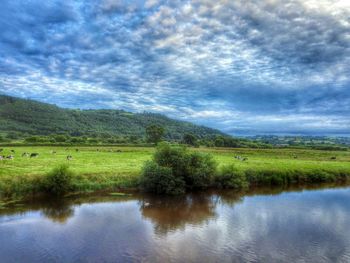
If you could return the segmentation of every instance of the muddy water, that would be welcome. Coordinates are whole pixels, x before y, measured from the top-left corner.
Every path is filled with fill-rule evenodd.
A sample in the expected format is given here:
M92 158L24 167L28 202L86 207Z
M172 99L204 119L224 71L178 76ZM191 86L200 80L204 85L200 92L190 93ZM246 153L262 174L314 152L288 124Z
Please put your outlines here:
M230 191L199 193L170 198L135 194L128 197L94 196L35 202L0 210L0 262L172 262L350 262L350 188L344 187L305 190L299 189L284 191L277 189L262 189L244 194L240 194Z

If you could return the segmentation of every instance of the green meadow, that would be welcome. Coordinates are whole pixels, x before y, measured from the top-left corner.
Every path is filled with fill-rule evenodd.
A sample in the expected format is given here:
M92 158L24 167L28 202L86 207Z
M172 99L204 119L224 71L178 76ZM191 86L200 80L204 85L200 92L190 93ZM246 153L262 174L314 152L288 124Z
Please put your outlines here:
M0 155L14 155L14 160L0 160L0 198L22 196L39 192L40 183L47 173L60 164L68 164L70 169L74 172L74 187L79 191L113 190L123 188L130 188L137 187L138 179L144 162L151 159L155 149L151 147L54 147L48 146L42 147L4 147ZM298 149L246 149L216 148L193 148L192 151L198 151L212 154L219 166L233 164L239 169L244 171L257 181L261 182L268 178L267 183L282 183L299 182L300 178L313 176L325 173L335 175L337 179L350 177L350 151L329 151ZM38 157L33 158L21 156L25 153L39 153ZM233 157L239 156L248 160L242 161ZM67 156L72 156L72 160L67 160ZM290 178L298 178L295 182ZM316 181L322 181L319 177ZM14 154L9 151L14 150Z

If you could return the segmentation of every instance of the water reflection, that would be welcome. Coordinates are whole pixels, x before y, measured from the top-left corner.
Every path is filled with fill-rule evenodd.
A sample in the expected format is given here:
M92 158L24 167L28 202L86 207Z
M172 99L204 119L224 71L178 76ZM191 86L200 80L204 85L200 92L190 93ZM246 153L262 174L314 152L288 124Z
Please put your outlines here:
M289 192L302 192L308 190L317 190L348 187L348 184L337 184L306 185L285 187L260 187L241 192L224 190L220 191L214 191L198 192L180 196L168 196L146 195L138 193L133 193L132 195L116 196L106 194L73 196L62 198L47 198L28 200L24 203L16 203L0 209L0 216L17 215L23 215L29 211L40 211L43 216L55 222L64 224L69 218L74 216L74 211L82 204L92 204L131 201L136 201L142 214L145 219L150 219L155 225L155 230L159 230L160 233L170 230L183 228L186 224L200 224L216 218L216 207L218 203L233 206L243 201L244 197L262 195L278 195Z
M172 231L178 229L184 229L187 224L191 224L196 225L203 224L215 218L216 214L215 210L218 197L202 193L195 194L190 194L185 196L171 197L164 197L160 198L156 196L150 196L143 198L139 201L141 213L144 218L150 219L154 226L154 230L156 234L165 234L169 231Z
M1 262L20 262L24 258L29 262L204 262L250 262L350 262L350 230L347 225L350 220L350 188L333 188L327 185L314 190L301 187L292 189L260 188L244 193L229 191L215 191L203 193L195 193L178 197L163 197L134 194L128 197L98 196L72 197L61 200L53 199L0 210L0 248Z
M45 207L44 205L41 209L43 215L54 222L64 224L70 217L74 216L74 207L69 200L65 199L54 199L47 202L45 202Z

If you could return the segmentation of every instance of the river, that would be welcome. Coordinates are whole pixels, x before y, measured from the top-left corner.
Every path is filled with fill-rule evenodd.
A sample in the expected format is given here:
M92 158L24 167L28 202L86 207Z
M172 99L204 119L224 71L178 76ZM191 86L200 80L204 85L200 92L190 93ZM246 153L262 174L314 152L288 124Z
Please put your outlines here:
M193 193L178 197L164 197L139 194L135 193L129 196L111 196L107 194L96 196L72 197L56 200L35 201L0 210L0 262L123 262L318 262L350 262L350 188L346 186L339 187L323 187L311 189L261 189L242 194L231 191Z

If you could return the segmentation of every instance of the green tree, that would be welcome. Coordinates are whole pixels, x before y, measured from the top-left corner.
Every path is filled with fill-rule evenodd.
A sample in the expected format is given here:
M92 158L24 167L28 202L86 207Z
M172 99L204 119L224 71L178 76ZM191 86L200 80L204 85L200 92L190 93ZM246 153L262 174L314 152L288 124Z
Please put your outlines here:
M215 180L217 185L218 186L222 188L229 188L238 189L247 188L249 185L246 174L242 171L238 169L232 164L224 166L222 166L220 171Z
M224 147L225 142L223 137L221 136L217 136L214 142L214 143L216 147Z
M211 155L188 151L185 147L173 147L166 143L161 143L157 148L152 161L148 161L143 168L140 183L141 188L145 191L166 194L179 194L184 193L188 189L205 189L212 184L216 170L216 163Z
M15 140L20 138L20 135L19 134L15 132L10 132L12 133L8 133L6 136L6 138L11 140Z
M195 135L191 134L185 134L183 138L183 142L186 144L194 146L197 144L197 137Z
M39 141L39 137L37 136L33 136L25 138L25 142L31 143L35 143Z
M164 128L160 126L156 125L151 125L147 127L146 130L147 141L152 143L156 143L160 142L165 132Z
M69 168L67 165L61 165L57 167L56 167L48 173L45 179L43 187L49 193L56 195L61 195L70 191L73 190L73 180L74 174Z
M64 135L55 135L54 137L56 142L66 142L67 141L67 137Z

